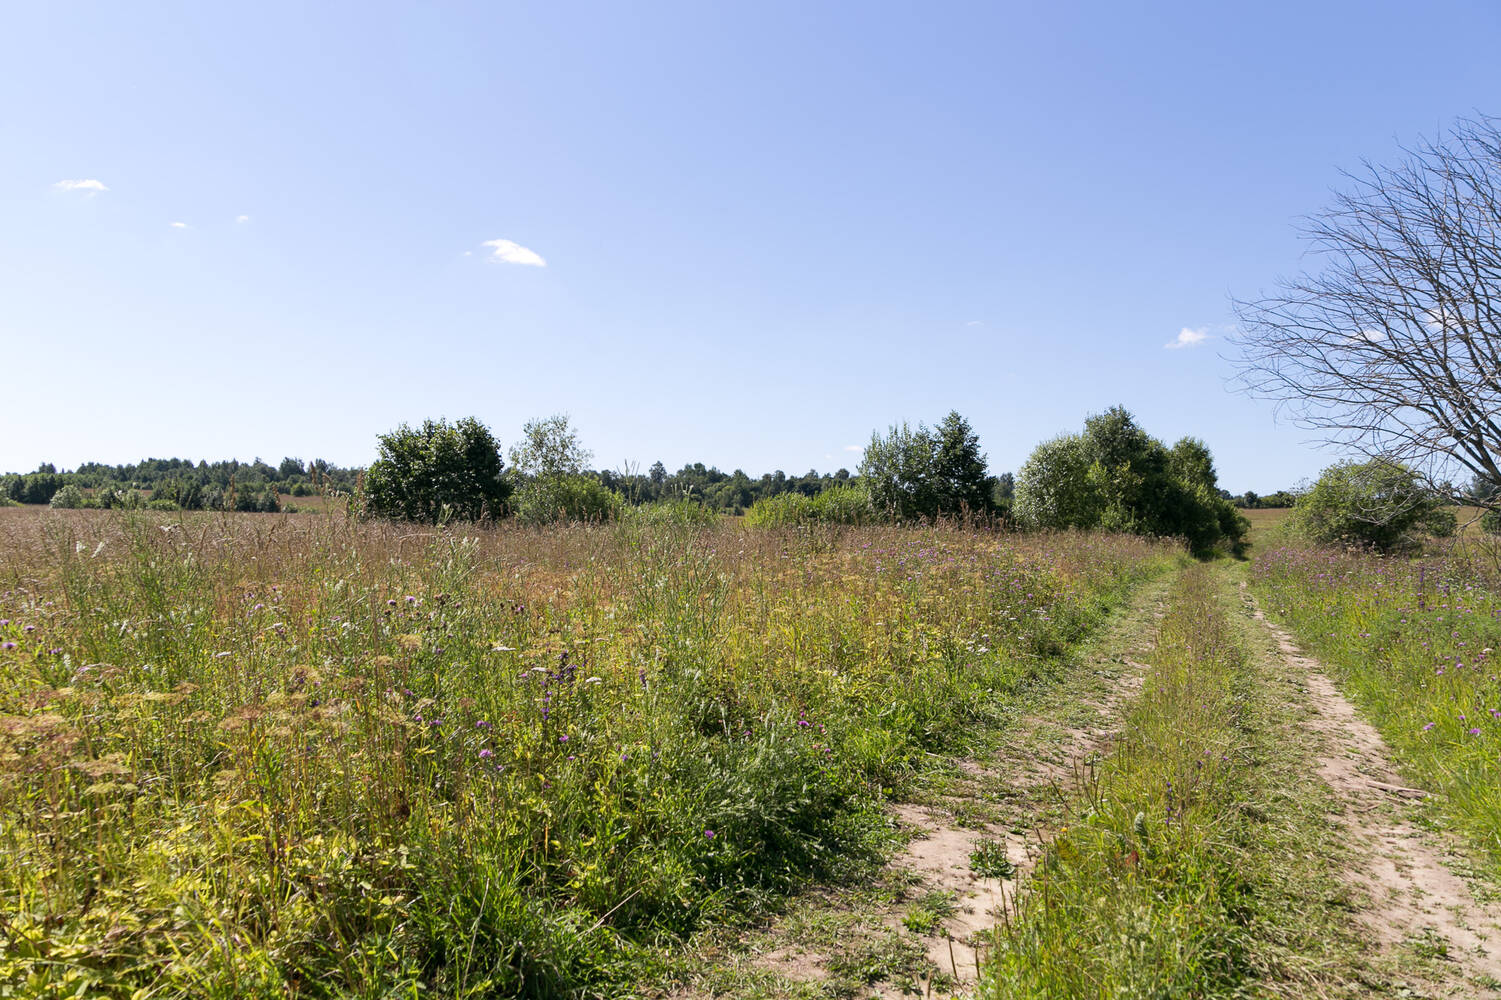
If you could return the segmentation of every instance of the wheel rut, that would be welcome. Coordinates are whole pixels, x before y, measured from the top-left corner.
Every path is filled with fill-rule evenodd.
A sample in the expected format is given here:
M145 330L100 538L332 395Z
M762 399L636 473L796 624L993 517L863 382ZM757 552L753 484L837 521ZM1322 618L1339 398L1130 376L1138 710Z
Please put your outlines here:
M1315 762L1318 775L1332 791L1341 808L1335 819L1362 860L1343 875L1370 903L1358 913L1382 951L1413 947L1452 959L1453 981L1432 984L1450 996L1501 997L1501 905L1477 899L1468 885L1445 865L1445 859L1460 853L1440 837L1420 829L1404 813L1404 805L1428 793L1405 785L1380 734L1336 688L1319 662L1301 652L1288 632L1267 618L1251 596L1243 589L1251 614L1270 634L1281 656L1305 679L1311 713L1307 726L1319 749Z

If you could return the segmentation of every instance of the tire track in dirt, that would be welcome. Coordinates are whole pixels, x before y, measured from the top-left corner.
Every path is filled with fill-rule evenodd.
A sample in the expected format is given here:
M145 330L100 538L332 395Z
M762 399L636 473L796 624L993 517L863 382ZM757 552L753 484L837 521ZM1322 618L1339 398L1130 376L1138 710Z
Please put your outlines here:
M1028 833L1011 824L956 824L954 804L962 804L965 795L945 795L932 805L900 804L894 808L901 825L915 834L905 849L889 865L918 875L923 890L952 892L957 910L942 921L935 932L922 936L930 963L949 978L943 996L969 996L976 990L988 943L984 940L1014 903L1043 850L1044 834L1038 823ZM1173 577L1151 588L1128 607L1089 657L1100 680L1091 694L1075 700L1068 721L1035 714L1025 717L1009 747L987 762L962 761L969 797L978 797L986 784L1002 786L1011 796L1034 797L1049 791L1066 798L1090 762L1108 753L1118 734L1125 704L1140 694L1148 666L1127 654L1144 657L1153 643L1149 626L1163 618L1170 584ZM982 877L973 870L972 854L985 840L1001 844L1013 871L1004 879ZM871 993L885 1000L904 996L889 983L881 983ZM899 913L887 918L891 926L902 926ZM1042 729L1051 730L1048 740L1038 738ZM1040 751L1049 744L1057 748L1052 754Z
M1404 786L1392 762L1391 752L1378 732L1335 687L1318 661L1303 654L1286 631L1266 618L1254 599L1243 590L1253 616L1269 631L1281 655L1304 676L1313 714L1307 725L1320 748L1316 769L1343 807L1336 819L1365 863L1344 873L1352 885L1368 896L1370 906L1359 913L1383 951L1418 942L1432 949L1438 942L1466 976L1501 984L1501 906L1477 900L1466 884L1443 864L1445 854L1458 853L1402 816L1400 802L1427 796L1425 791ZM1472 981L1434 984L1450 991L1449 996L1501 996L1495 987L1478 994Z

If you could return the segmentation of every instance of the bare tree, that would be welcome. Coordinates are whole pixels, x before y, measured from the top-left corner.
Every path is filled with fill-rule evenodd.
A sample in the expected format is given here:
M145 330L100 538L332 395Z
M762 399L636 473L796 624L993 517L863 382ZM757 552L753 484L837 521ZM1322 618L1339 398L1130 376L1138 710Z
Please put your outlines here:
M1274 294L1235 303L1239 324L1238 380L1250 394L1273 400L1300 425L1319 431L1325 444L1409 465L1432 488L1457 500L1464 491L1455 483L1469 475L1501 485L1501 181L1501 118L1461 119L1445 137L1402 149L1406 159L1392 168L1365 162L1360 171L1344 175L1353 184L1324 211L1305 220L1303 231L1324 267L1281 281Z

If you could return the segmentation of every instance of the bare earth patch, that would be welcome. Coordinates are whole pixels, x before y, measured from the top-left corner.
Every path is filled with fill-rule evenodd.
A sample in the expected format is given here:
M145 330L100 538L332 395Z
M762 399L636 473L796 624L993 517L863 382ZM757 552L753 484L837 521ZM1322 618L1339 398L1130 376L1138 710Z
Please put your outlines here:
M1317 760L1318 772L1344 806L1338 820L1365 863L1347 873L1351 883L1368 897L1371 904L1360 915L1384 951L1410 945L1430 955L1445 955L1463 971L1464 981L1435 984L1453 996L1501 996L1495 988L1477 995L1473 980L1501 984L1501 908L1477 900L1467 885L1444 865L1444 857L1451 852L1438 837L1421 831L1396 808L1402 801L1424 797L1423 790L1405 787L1392 765L1391 755L1380 735L1337 690L1317 661L1302 654L1286 631L1266 619L1258 607L1252 613L1271 633L1285 659L1303 673L1314 713L1308 726L1323 748Z

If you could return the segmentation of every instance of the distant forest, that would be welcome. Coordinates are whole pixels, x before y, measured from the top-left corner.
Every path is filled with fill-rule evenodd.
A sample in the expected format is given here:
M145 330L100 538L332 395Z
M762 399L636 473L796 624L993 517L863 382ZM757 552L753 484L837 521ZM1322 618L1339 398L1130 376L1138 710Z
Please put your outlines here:
M338 498L355 492L365 468L338 466L321 459L308 462L288 456L274 466L258 458L250 462L149 458L135 464L109 465L90 461L69 472L44 462L35 472L0 474L0 503L113 508L136 508L273 512L295 508L295 498L332 495ZM752 478L739 468L729 473L697 461L670 474L660 460L643 473L632 469L591 471L586 474L633 505L685 498L726 513L742 513L761 500L792 493L812 498L832 486L851 484L859 478L844 467L830 474L811 470L797 477L778 470ZM1265 496L1249 491L1237 497L1219 491L1238 506L1247 509L1291 506L1295 495L1284 489ZM997 478L997 501L1004 506L1009 499L1013 479L1009 473ZM69 485L75 489L57 496Z

